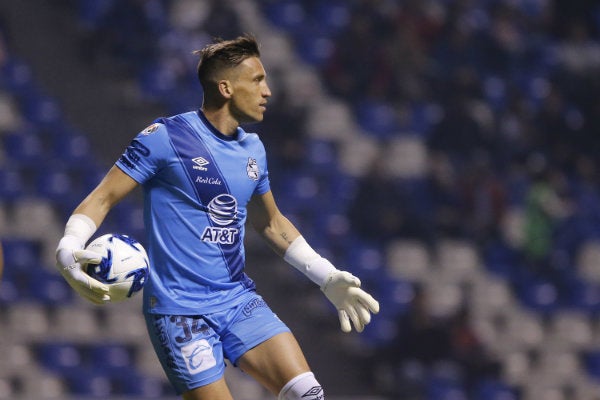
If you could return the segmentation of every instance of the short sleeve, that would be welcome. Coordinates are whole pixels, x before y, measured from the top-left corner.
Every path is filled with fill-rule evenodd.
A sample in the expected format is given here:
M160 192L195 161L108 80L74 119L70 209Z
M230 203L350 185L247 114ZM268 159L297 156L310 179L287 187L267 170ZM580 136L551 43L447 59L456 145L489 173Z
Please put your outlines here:
M154 123L146 128L137 135L132 141L115 164L120 169L140 184L142 184L150 179L166 164L171 148L167 130L164 124L158 123Z
M262 150L260 159L259 163L260 173L258 182L254 192L255 194L262 195L270 190L270 184L268 168L266 155L266 151L262 142L259 142L261 146Z

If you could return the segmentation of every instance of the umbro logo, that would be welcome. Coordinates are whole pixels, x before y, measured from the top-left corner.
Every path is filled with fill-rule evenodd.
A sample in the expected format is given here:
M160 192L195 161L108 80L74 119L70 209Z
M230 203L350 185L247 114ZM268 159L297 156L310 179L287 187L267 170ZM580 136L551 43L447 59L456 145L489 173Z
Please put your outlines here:
M191 160L197 165L192 165L193 169L204 171L206 171L208 170L205 166L209 164L209 161L208 161L204 158L200 156L193 159Z
M303 398L307 398L313 400L318 400L323 399L323 390L321 386L314 386L301 396Z

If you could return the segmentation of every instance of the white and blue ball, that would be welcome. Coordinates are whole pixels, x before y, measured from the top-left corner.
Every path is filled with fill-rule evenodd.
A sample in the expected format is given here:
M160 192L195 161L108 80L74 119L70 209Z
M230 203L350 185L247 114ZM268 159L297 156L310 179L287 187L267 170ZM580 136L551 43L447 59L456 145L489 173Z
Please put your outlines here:
M135 239L127 235L110 233L100 236L89 243L86 249L97 253L103 258L99 264L88 264L86 272L92 277L105 284L109 287L109 295L112 302L119 302L127 299L142 290L148 277L149 271L149 259L143 246Z

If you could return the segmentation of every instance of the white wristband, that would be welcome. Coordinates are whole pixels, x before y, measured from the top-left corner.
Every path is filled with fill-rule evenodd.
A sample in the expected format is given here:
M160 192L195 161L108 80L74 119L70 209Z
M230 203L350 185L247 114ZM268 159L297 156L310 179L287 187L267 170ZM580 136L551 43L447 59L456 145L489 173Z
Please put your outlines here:
M333 272L337 270L333 264L318 254L306 241L302 236L298 236L289 246L284 255L284 260L293 266L305 275L312 281L321 287L329 275Z
M84 245L91 237L95 233L97 229L96 225L92 219L86 215L82 214L73 214L69 219L66 224L65 229L64 236L73 236L82 241Z

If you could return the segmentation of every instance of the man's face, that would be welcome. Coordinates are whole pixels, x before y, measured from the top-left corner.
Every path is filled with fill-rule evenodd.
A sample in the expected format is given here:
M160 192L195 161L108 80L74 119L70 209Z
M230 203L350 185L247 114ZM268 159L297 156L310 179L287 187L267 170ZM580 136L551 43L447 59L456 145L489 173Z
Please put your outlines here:
M263 115L266 110L267 99L271 96L271 92L266 81L266 73L260 59L256 57L252 57L246 59L235 68L232 72L232 76L229 81L233 90L231 98L231 111L233 115L239 123L259 122L263 120Z

